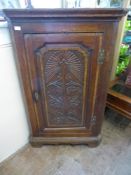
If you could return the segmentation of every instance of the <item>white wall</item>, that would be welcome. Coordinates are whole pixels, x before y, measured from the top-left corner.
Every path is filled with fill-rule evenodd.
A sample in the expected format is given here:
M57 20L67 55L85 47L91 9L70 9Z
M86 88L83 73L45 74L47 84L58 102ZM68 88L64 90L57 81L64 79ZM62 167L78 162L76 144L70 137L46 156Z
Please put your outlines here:
M15 62L13 55L13 52L11 43L8 30L6 26L6 28L1 28L0 26L0 162L1 162L9 156L16 152L19 149L27 143L28 143L29 131L26 116L22 99L22 96L18 79L16 67Z
M31 0L32 4L34 8L60 8L62 4L61 0L53 0L55 1L51 0ZM25 2L27 1L19 0L20 6L21 8L25 8L26 7L26 3Z
M32 3L33 7L38 8L60 8L61 6L61 0L53 0L55 1L49 0L32 0Z

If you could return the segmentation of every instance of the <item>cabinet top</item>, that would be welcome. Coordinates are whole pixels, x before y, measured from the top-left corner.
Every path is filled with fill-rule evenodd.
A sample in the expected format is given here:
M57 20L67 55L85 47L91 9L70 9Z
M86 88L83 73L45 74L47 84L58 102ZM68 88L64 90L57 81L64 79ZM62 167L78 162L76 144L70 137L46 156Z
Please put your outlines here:
M127 9L119 8L121 9L111 8L113 9L109 8L105 9L106 8L96 8L90 9L92 8L72 9L68 9L60 8L58 9L4 9L3 11L8 18L11 19L35 19L40 18L44 19L49 18L53 19L60 18L78 18L93 19L97 19L114 20L119 19L126 15L128 11Z

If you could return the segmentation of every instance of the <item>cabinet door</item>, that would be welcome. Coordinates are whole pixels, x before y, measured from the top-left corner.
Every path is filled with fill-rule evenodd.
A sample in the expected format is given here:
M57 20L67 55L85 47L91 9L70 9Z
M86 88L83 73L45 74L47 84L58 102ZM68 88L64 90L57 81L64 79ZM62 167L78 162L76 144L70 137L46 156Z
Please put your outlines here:
M30 76L30 80L32 95L33 100L34 98L34 103L36 114L37 119L39 127L39 136L59 136L63 135L68 136L85 136L90 135L92 131L93 119L95 100L97 90L98 76L98 65L97 60L99 51L102 46L102 33L59 33L57 34L25 34L24 36L26 52L27 55L28 69Z

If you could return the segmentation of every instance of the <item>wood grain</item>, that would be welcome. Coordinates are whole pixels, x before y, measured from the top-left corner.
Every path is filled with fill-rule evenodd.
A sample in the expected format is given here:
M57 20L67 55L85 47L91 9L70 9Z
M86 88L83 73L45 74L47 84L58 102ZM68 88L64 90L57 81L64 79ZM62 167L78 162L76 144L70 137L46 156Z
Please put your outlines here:
M17 52L17 58L16 58L18 70L20 73L28 110L29 117L32 129L31 140L32 145L39 144L56 144L54 143L90 144L90 146L95 146L100 141L99 136L101 131L109 77L112 64L112 59L119 19L127 13L127 10L123 9L57 9L41 9L34 9L32 10L4 10L9 22L14 46ZM101 54L102 56L102 62L99 61Z

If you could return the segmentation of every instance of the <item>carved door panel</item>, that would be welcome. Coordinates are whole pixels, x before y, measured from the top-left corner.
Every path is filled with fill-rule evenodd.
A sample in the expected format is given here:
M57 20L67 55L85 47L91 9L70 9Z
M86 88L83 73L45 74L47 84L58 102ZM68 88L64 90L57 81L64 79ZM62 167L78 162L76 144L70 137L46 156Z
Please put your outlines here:
M28 67L30 76L31 88L33 96L36 115L39 126L39 135L55 135L68 134L68 136L72 133L77 133L77 137L80 134L86 135L91 132L93 122L92 119L94 111L95 99L97 89L98 77L98 65L97 61L99 50L102 46L102 33L63 33L61 34L26 34L24 38L25 38L25 43L27 55Z

